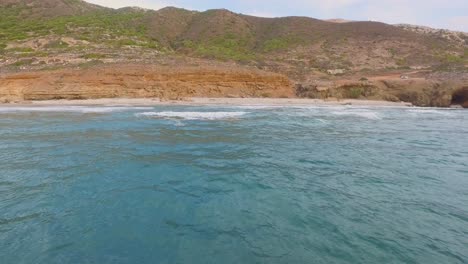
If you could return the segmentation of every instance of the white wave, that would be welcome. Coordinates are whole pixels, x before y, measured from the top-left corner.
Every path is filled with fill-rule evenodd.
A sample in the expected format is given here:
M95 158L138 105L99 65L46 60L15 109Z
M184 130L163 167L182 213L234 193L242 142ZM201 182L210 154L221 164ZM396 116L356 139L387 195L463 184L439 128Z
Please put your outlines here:
M323 119L319 119L321 118L317 119L318 122L319 120L319 122L324 124L328 124L328 121L327 121Z
M370 111L333 111L332 114L340 116L353 116L362 117L367 119L376 120L380 120L382 119L379 115L378 113Z
M332 108L340 109L344 109L343 107L339 107L323 105L245 105L241 106L235 106L235 108L250 109L254 110L259 109L303 109L307 110L312 109L310 110L321 109L334 109Z
M434 114L447 116L453 114L449 112L452 110L445 110L427 109L423 109L419 108L421 109L412 109L408 110L408 112L418 114Z
M244 109L255 110L268 109L285 108L288 106L269 105L245 105L243 106L236 106L233 108L239 108Z
M91 113L107 113L120 111L139 110L150 110L154 108L150 107L102 107L80 106L38 106L20 107L12 106L10 107L0 107L0 113L6 113L29 112L52 112L56 113L65 112Z
M210 120L229 119L238 118L249 113L247 112L174 112L170 111L168 112L145 112L136 114L137 116L142 117L148 117L168 119L174 119L195 120Z

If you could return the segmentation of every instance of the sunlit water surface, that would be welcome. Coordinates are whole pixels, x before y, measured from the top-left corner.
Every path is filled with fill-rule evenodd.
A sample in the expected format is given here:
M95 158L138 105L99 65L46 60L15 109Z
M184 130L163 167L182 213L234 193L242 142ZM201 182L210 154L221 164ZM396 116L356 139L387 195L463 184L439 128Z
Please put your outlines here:
M468 111L456 110L409 108L305 107L290 108L278 107L61 107L0 107L0 263L288 263L468 263Z

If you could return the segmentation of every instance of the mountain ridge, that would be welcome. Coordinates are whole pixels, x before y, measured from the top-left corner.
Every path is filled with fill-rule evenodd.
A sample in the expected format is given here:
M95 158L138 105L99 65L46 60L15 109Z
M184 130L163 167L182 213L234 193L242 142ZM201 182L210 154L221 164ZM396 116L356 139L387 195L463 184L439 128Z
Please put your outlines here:
M113 41L105 38L100 42L99 34L109 35L111 39L121 39L129 44L143 44L154 47L160 51L170 51L189 56L201 57L210 59L244 61L286 60L286 54L290 59L308 64L312 67L324 70L333 69L344 69L348 71L356 71L368 68L426 67L465 61L468 49L468 36L448 31L424 30L417 26L399 25L395 26L379 22L365 21L349 21L338 23L306 17L294 17L266 18L240 14L224 9L214 9L201 12L172 7L153 10L130 7L115 9L103 7L79 0L2 0L0 4L3 8L0 23L6 31L0 41L0 48L13 47L20 41L45 36L65 36L69 38L81 38L96 45L107 44Z

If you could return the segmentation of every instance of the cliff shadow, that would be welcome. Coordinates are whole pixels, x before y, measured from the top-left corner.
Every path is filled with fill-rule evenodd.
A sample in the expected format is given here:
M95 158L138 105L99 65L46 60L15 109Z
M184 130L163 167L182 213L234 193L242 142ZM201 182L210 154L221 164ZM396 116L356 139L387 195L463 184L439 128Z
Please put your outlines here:
M452 95L451 105L460 105L465 108L468 108L468 86L459 89L455 91Z

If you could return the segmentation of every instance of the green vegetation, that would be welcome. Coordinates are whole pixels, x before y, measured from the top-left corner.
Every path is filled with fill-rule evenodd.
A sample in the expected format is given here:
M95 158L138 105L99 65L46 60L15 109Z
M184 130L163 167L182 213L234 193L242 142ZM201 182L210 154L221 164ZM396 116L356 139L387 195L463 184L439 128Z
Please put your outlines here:
M107 57L107 55L103 54L93 53L89 53L91 54L86 54L82 56L81 57L85 59L102 59Z
M69 44L60 40L56 40L49 42L46 46L45 44L45 48L50 49L63 49L69 47Z
M27 53L34 52L34 49L27 47L16 47L14 48L6 49L6 51L11 52Z
M406 58L400 58L396 60L396 64L400 67L406 66L407 65L407 61Z
M307 42L297 36L289 36L287 37L275 38L268 40L263 43L263 52L271 52L284 50L292 47L295 46L306 43Z
M22 18L21 15L28 8L2 8L0 11L0 39L11 41L23 40L53 35L64 37L70 37L94 43L101 43L106 40L118 46L134 45L157 49L158 45L154 40L148 37L146 26L141 23L145 13L133 13L102 11L98 11L84 15L69 16L65 16L47 19L34 19ZM58 49L69 47L67 43L62 41L58 41L50 44L47 48ZM5 43L0 43L0 49L4 49Z
M197 43L193 41L184 41L183 44L184 48L187 48L192 50L198 55L203 57L224 60L229 60L244 61L251 60L255 58L254 54L248 47L249 40L246 38L237 37L232 34L227 34L222 37L217 37L207 41L203 43Z
M388 50L390 54L391 54L392 58L396 56L397 54L396 50L392 48L391 48L389 49Z
M268 52L280 50L285 49L289 46L289 41L285 39L272 39L265 42L264 45L263 51Z
M371 96L375 94L375 87L371 85L362 84L358 85L350 85L342 86L341 89L341 96L344 98L354 99L358 99L362 97L367 97Z
M313 19L299 18L260 20L246 17L226 11L214 10L203 12L169 9L161 11L140 11L133 9L115 10L93 6L79 0L37 0L27 6L24 1L18 0L16 5L0 4L0 55L5 58L24 59L47 56L65 55L71 58L79 57L98 61L109 56L113 58L122 53L127 58L153 60L154 50L165 53L178 52L193 56L219 60L232 60L240 62L264 61L268 64L289 65L296 69L296 73L304 75L313 68L324 72L328 69L343 69L347 72L352 72L363 67L373 68L362 70L364 76L394 63L399 67L386 70L409 69L409 64L458 66L468 63L468 49L453 45L446 41L429 36L425 38L418 38L397 29L389 30L389 26L372 24L371 31L367 32L367 27L357 30L352 23L344 27L331 24L324 24ZM353 91L350 96L357 96L358 91ZM53 4L63 2L55 8ZM384 48L389 52L379 52ZM379 34L370 34L376 30ZM12 46L18 47L6 49Z
M0 54L3 54L4 53L7 46L5 43L0 42Z
M438 71L447 72L457 70L465 70L465 68L464 64L468 64L468 59L465 55L467 51L465 48L463 55L456 55L452 53L438 53L436 57L440 60L438 65L433 67L434 70Z
M442 57L442 62L449 63L459 63L463 62L464 59L463 56L459 56L451 54L444 54L446 55Z
M21 58L32 57L46 57L50 54L49 53L41 51L36 51L38 52L30 52L22 53L16 56Z
M120 39L122 40L118 40L114 43L119 47L126 46L137 46L138 44L139 43L134 40L130 39Z
M78 67L83 69L87 68L90 68L97 65L104 64L104 62L100 60L91 60L91 61L79 64Z
M21 59L23 60L18 60L18 61L10 65L11 66L19 67L29 65L35 60L31 59Z
M362 96L364 92L362 88L358 87L352 87L354 88L350 88L347 92L347 96L345 97L353 99L357 99Z

